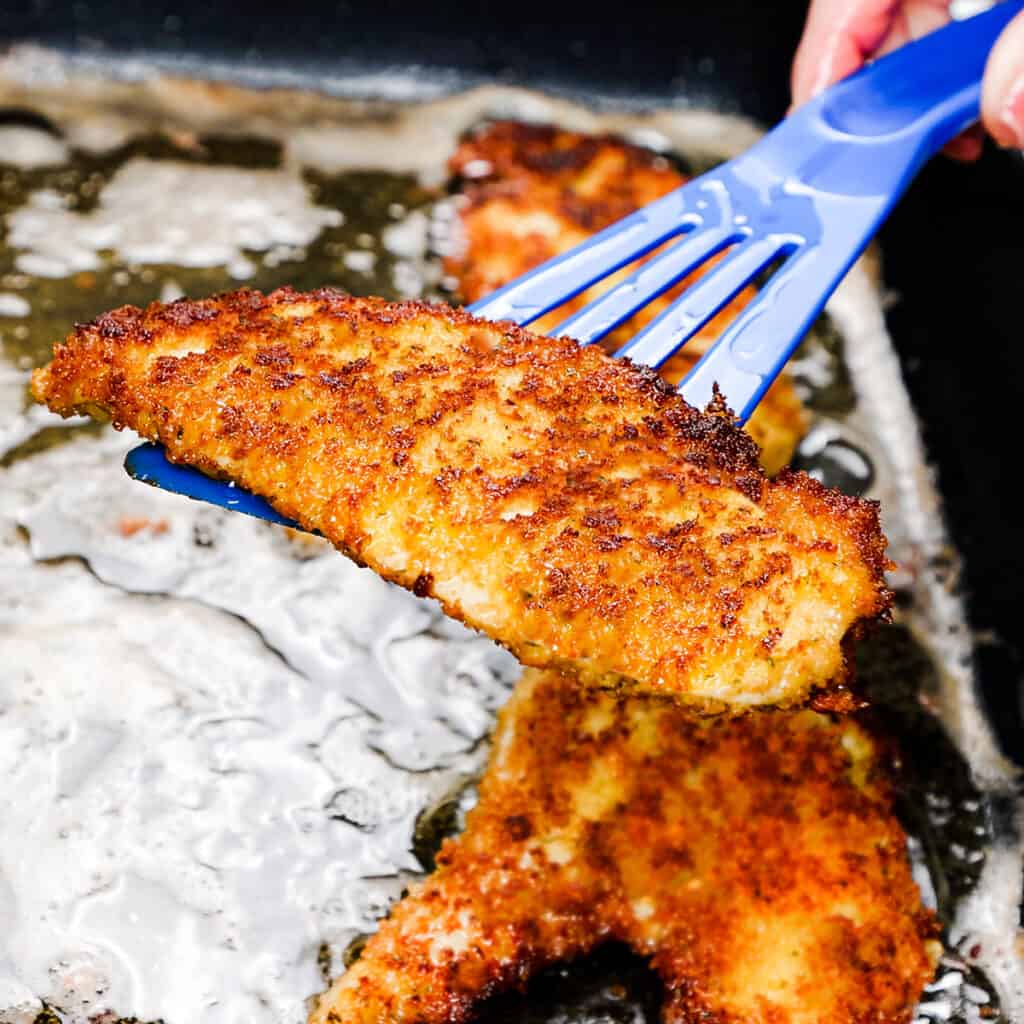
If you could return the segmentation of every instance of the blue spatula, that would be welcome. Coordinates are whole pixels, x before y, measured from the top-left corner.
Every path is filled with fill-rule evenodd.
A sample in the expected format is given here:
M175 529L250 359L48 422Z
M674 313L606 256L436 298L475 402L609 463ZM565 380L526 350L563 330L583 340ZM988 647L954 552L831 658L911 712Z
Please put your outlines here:
M661 245L672 244L551 332L593 344L712 257L728 249L721 261L615 354L654 367L661 365L759 274L771 272L758 293L682 382L680 392L691 405L704 407L717 386L742 423L747 419L842 279L923 163L979 117L981 82L988 53L1006 24L1024 7L1024 0L1005 0L983 14L950 25L871 64L797 110L743 155L701 176L514 281L468 309L478 316L526 325ZM181 494L280 523L289 523L260 498L167 460L160 445L144 444L127 455L126 468L134 478Z

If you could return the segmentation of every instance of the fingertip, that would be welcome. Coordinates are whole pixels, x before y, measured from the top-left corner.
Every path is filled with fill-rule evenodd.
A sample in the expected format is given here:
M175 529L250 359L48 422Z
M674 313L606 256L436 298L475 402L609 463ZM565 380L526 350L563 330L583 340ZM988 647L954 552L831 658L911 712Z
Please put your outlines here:
M1024 148L1024 12L1016 16L1004 30L988 58L982 89L982 122L999 145L1009 148Z
M982 131L979 127L975 127L951 140L943 149L944 154L957 161L966 163L973 162L980 158L984 147L984 136Z

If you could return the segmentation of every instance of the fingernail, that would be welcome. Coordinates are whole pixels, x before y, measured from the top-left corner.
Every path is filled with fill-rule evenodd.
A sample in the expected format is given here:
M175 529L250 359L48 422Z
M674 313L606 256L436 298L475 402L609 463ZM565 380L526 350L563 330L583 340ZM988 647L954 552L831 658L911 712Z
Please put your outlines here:
M1024 74L1014 82L998 115L997 123L993 127L993 134L997 142L1005 148L1024 148Z

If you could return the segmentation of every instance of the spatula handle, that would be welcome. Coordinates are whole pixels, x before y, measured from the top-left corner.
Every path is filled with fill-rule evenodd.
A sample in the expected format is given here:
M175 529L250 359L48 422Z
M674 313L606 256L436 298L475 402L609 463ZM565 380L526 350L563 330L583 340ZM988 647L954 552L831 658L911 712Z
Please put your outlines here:
M989 53L1005 26L1024 8L1024 0L1004 0L984 13L950 24L875 61L835 85L795 111L739 160L758 165L760 174L776 174L780 181L790 180L811 191L857 199L878 199L885 210L895 201L924 162L979 117L982 78Z
M870 64L825 92L819 116L832 128L848 136L868 138L911 132L919 136L928 149L928 157L979 117L981 84L988 55L1005 26L1024 8L1024 0L1003 0L984 13L953 23Z
M773 229L786 237L793 252L755 301L736 319L685 380L680 390L691 404L701 406L709 400L716 382L742 421L748 416L832 293L923 163L948 141L978 118L982 80L989 52L1005 26L1024 6L1024 0L1005 0L984 13L953 24L876 61L800 107L746 153L717 171L730 195L745 195L744 208L762 206L761 231L770 235Z

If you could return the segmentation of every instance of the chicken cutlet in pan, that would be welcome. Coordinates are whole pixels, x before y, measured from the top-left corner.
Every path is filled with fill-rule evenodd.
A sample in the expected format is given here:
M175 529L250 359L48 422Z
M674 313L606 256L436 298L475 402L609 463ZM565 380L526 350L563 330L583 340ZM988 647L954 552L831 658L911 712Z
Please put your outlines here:
M676 1024L891 1024L908 1021L939 956L935 919L923 906L908 863L905 834L892 813L882 748L853 715L837 719L808 710L734 718L696 719L668 702L583 691L557 672L528 670L501 715L488 768L462 835L443 844L436 871L399 902L355 962L320 1000L310 1024L453 1024L471 1019L490 994L518 986L545 965L576 957L611 939L624 942L649 960L664 984L663 1020Z
M460 202L454 252L445 260L445 272L453 278L461 298L472 303L550 258L564 252L596 232L684 184L686 179L664 156L610 136L581 134L549 126L495 121L462 142L448 164L459 183ZM745 428L763 450L762 462L771 474L788 464L809 423L790 378L783 373L767 393ZM749 287L658 371L673 384L678 384L754 293ZM610 335L604 344L609 351L616 349L668 307L697 274L656 299ZM550 333L559 323L609 286L607 281L593 287L530 327L539 333Z
M286 289L267 296L247 290L207 300L122 308L76 330L33 378L33 394L59 414L97 413L163 444L172 459L234 481L386 578L441 601L447 612L505 644L526 665L570 669L586 683L667 695L708 711L843 700L849 642L890 606L877 505L826 489L806 475L787 471L769 482L758 464L756 446L725 414L695 411L657 375L566 339L546 339L441 306L352 298L330 289L303 295Z

